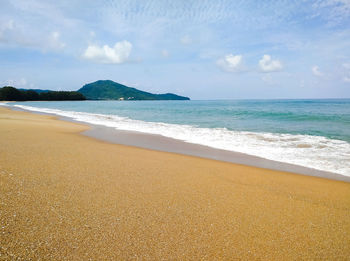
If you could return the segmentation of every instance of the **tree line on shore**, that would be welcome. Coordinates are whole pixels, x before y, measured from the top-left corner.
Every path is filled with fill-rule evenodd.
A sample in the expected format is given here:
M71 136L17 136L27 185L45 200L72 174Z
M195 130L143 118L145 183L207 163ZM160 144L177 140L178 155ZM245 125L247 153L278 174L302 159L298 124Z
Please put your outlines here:
M34 90L20 90L10 86L6 86L1 88L0 89L0 100L7 101L52 101L75 100L86 100L85 96L79 92L75 91L43 91L39 92Z

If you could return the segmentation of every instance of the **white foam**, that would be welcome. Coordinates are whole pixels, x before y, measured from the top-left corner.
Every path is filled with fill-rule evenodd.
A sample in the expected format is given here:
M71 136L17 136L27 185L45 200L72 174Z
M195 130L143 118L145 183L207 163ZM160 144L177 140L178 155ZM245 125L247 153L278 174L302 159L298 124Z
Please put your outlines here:
M173 138L192 143L204 145L215 148L244 153L282 162L284 162L345 175L350 177L350 143L344 141L332 139L320 136L267 133L261 133L242 131L233 131L222 128L201 128L188 125L183 125L153 122L140 121L114 115L107 115L42 108L20 105L13 105L17 107L28 110L53 114L68 117L78 121L111 127L122 130L137 131L147 133L160 135Z

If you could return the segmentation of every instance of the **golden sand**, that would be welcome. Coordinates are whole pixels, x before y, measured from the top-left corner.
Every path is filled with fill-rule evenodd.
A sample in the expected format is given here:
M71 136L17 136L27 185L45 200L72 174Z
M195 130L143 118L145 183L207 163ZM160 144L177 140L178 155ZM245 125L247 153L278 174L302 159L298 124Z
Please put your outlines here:
M121 260L197 260L236 259L292 260L309 259L350 260L350 183L255 168L193 157L105 143L79 134L88 127L72 123L60 121L48 116L37 115L0 108L0 259L11 260Z

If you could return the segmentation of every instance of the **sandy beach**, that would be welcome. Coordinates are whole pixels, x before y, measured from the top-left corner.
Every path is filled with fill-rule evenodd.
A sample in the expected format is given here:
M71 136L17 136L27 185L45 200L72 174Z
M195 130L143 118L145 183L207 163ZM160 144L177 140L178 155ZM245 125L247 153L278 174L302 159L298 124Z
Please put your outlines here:
M82 135L88 126L59 120L53 117L0 108L0 259L5 260L226 260L238 259L283 260L350 260L350 183L317 177L307 176L166 152L162 152L111 143Z

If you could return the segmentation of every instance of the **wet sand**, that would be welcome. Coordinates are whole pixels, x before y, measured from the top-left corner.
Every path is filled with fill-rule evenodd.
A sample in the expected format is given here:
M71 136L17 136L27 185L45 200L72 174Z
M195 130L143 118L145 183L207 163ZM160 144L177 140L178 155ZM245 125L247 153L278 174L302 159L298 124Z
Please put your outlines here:
M144 148L153 150L169 152L211 159L262 168L313 176L326 178L330 179L350 182L350 177L335 173L315 169L287 163L275 161L255 156L237 152L214 148L202 145L190 143L183 141L163 136L139 132L131 131L118 130L114 128L89 124L90 128L82 133L85 135L112 143ZM75 122L68 118L62 118L62 119Z
M249 259L282 260L311 259L346 260L350 258L350 183L259 168L182 155L108 143L79 134L87 130L87 126L58 120L53 117L33 114L0 108L0 259L6 259L97 260L115 259L122 260L140 259L145 260L182 260Z

